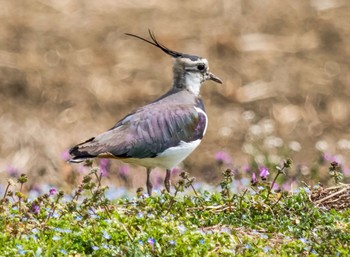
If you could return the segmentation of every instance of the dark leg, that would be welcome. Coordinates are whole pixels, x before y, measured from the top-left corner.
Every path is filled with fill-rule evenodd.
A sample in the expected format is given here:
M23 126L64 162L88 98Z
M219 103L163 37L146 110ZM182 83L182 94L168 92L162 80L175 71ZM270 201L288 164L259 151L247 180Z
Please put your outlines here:
M164 183L166 189L170 194L170 186L171 170L169 169L166 170L166 174L165 178Z
M146 183L148 195L151 196L152 192L152 186L153 188L150 178L151 169L149 168L147 168L147 179Z

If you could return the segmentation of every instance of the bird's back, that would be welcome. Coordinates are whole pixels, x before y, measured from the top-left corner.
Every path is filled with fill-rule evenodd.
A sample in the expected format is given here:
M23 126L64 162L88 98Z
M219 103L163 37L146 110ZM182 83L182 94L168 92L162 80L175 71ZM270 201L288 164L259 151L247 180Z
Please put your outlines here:
M106 157L123 158L124 161L135 159L156 158L169 148L180 146L180 144L193 142L199 140L198 145L205 132L207 124L207 119L201 99L187 90L175 91L171 90L155 101L138 109L125 117L109 130L83 143L72 148L70 152L73 156L72 160L79 161L87 158L96 157ZM142 163L137 163L144 166Z

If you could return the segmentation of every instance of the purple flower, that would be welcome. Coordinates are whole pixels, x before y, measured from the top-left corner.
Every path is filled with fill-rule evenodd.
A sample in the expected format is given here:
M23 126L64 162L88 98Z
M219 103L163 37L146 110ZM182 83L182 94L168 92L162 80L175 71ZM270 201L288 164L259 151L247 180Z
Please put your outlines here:
M61 159L64 161L68 161L71 157L69 153L69 150L66 150L62 152L61 155Z
M55 195L57 193L57 189L53 188L52 187L49 191L49 195Z
M30 210L33 214L39 214L40 212L40 208L38 204L36 203L38 202L33 202Z
M227 152L223 151L218 151L215 155L215 159L218 163L219 165L226 164L226 165L228 164L232 164L232 159L231 157Z
M282 185L283 190L286 191L290 191L291 188L291 184L288 182L284 183Z
M245 164L244 166L243 164L242 170L245 172L249 173L251 170L251 166L249 164Z
M103 237L106 239L111 239L111 236L107 233L109 232L103 231Z
M332 155L328 153L324 152L323 154L322 152L322 157L323 161L324 161L328 162L332 160Z
M270 251L272 249L268 246L265 246L263 249L264 252L266 253Z
M130 169L129 165L121 165L119 168L119 174L120 178L126 182L128 181L128 178L130 173Z
M9 165L10 166L7 166L6 170L8 174L12 177L17 177L19 173L18 169L13 166Z
M251 183L254 187L257 183L257 180L256 175L254 172L252 175Z
M260 174L259 175L262 180L266 180L268 175L269 175L269 171L268 170L265 166L261 166L259 169Z
M110 161L111 160L107 159L104 158L100 160L100 171L101 169L102 176L106 177L108 173L108 170L110 165Z
M343 168L343 172L344 176L350 176L350 169L348 168Z
M123 165L119 167L119 174L122 176L128 176L130 172L130 168L129 165Z
M80 173L84 174L88 173L88 168L87 167L83 165L79 165L77 171Z
M322 152L322 160L325 162L337 162L339 165L340 161L339 156L335 155L334 156L329 153L324 152L323 154Z
M280 191L280 187L276 184L278 183L274 183L272 189L273 187L273 190L277 192Z
M152 238L148 238L147 242L151 245L152 249L153 252L154 250L154 245L156 241L156 240Z
M172 176L176 176L181 173L181 169L177 167L176 167L171 170L171 174Z

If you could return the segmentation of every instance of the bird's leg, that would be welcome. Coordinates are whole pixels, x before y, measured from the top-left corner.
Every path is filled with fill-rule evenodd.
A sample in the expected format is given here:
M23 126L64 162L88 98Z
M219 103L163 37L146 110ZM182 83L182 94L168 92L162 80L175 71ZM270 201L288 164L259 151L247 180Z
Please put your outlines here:
M151 196L152 192L152 186L153 188L150 178L151 169L149 168L147 168L147 179L146 183L148 195Z
M166 169L166 174L165 178L164 183L166 189L170 194L170 185L171 171L170 169Z

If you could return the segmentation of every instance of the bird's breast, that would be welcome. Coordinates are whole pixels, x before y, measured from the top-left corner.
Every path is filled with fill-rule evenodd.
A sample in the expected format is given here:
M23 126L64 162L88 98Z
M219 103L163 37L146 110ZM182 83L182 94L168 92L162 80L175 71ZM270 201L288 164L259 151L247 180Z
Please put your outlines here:
M196 110L198 114L198 121L194 131L194 135L193 138L194 140L198 139L202 139L206 132L208 124L208 118L206 114L201 108L195 107Z

